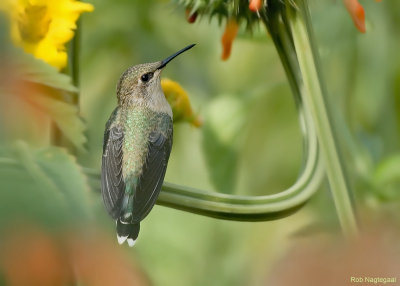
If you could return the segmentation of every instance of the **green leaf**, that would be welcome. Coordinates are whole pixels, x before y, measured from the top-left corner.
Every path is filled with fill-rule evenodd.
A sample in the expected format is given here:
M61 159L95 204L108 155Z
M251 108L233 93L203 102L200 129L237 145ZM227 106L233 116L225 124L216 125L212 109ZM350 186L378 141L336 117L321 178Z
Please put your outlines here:
M61 73L55 68L43 61L44 60L37 59L33 56L24 52L20 49L15 49L14 58L16 69L19 73L21 77L25 80L61 90L72 92L78 92L78 90L72 83L70 76Z
M12 69L12 76L15 80L15 83L5 84L6 89L6 93L0 95L5 95L3 100L7 100L7 96L14 98L20 98L26 101L32 106L50 117L58 127L66 138L72 142L79 150L84 150L83 144L87 141L84 135L85 125L79 116L77 107L65 99L74 96L72 93L77 93L78 89L73 85L69 76L61 73L56 69L43 61L36 58L19 48L13 47L7 56L11 59ZM24 118L27 114L16 114L16 116ZM8 118L10 122L17 121L12 118Z
M80 150L84 150L83 146L86 142L86 137L84 136L85 124L79 116L77 107L71 104L50 97L42 94L35 94L28 99L30 100L34 105L45 113L49 115L50 117L56 124L67 138Z
M398 200L400 197L398 190L400 185L400 154L395 154L385 159L378 163L372 176L372 180L376 188L377 196L384 200Z
M88 219L89 213L88 187L86 179L74 158L61 148L52 147L37 149L32 149L25 143L20 141L15 144L14 148L8 148L0 151L0 180L2 185L0 195L0 229L16 222L32 222L54 227L72 223L82 222Z
M244 104L237 97L225 96L220 96L210 104L207 112L206 119L203 129L203 147L210 177L212 182L218 191L226 193L234 193L238 167L238 152L240 148L243 136L243 128L245 124L245 117L246 113Z

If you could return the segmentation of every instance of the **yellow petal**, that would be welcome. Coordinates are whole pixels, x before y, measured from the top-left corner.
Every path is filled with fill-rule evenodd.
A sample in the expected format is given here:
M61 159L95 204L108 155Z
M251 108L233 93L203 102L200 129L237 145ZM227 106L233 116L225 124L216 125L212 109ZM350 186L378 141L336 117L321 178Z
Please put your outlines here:
M181 122L187 122L191 124L196 127L200 127L202 124L201 119L193 113L188 94L178 83L168 79L162 79L161 84L164 94L172 109L173 113L174 123Z
M45 61L51 65L59 69L61 69L66 66L67 62L67 54L64 49L59 49L55 46L53 42L46 40L45 40L40 42L40 43L36 48L34 53L33 53L35 57L41 59Z
M65 51L65 44L73 38L76 27L76 23L81 13L93 11L94 7L90 4L72 0L1 0L0 9L6 9L11 21L11 36L15 44L24 48L25 51L31 53L35 56L60 69L64 68L67 63L67 55Z

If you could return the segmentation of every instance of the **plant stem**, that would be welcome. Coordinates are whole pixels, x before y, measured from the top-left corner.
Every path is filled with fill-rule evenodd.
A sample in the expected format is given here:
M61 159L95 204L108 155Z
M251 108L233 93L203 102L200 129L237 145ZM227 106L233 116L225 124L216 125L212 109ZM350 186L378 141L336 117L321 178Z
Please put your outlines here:
M80 68L79 63L79 54L80 48L82 23L80 19L78 19L76 24L77 26L74 37L71 42L70 50L69 55L70 59L69 63L70 67L69 68L69 72L71 76L73 84L77 87L79 87L80 82L79 81L79 72ZM79 91L72 95L72 102L78 109L79 107Z
M77 27L74 36L71 41L68 45L68 63L67 68L63 72L67 74L71 77L73 85L78 88L76 92L64 92L63 97L65 101L75 106L79 112L80 105L79 100L80 96L79 89L79 55L81 36L81 21L79 18L76 23ZM51 131L52 139L52 143L57 146L65 147L69 150L71 154L76 154L77 151L75 146L67 139L65 137L54 122Z
M287 5L287 12L289 16L289 22L295 47L299 65L304 83L302 95L304 102L308 107L314 122L329 182L335 205L342 228L345 236L349 238L354 237L358 234L358 230L352 202L350 188L344 172L344 166L337 141L334 125L325 92L319 65L317 50L315 49L307 4L307 0L300 0L295 2L298 7L294 8L290 5Z

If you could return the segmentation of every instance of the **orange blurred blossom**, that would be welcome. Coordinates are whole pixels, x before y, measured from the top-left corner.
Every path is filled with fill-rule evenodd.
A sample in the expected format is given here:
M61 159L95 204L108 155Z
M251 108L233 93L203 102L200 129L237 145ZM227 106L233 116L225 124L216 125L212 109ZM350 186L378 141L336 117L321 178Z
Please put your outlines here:
M0 247L4 251L0 252L0 269L7 286L37 286L78 285L97 286L124 285L134 285L141 286L150 285L149 279L135 263L125 255L116 243L97 231L87 231L82 235L80 229L60 234L51 233L40 228L25 224L4 232Z
M366 33L365 20L365 12L363 6L357 1L359 0L343 0L344 4L350 15L356 28L362 33ZM376 2L380 2L382 0L376 0Z
M225 61L226 60L230 57L233 42L237 35L239 27L238 23L233 19L229 19L226 24L225 30L224 32L221 40L223 49L221 58Z

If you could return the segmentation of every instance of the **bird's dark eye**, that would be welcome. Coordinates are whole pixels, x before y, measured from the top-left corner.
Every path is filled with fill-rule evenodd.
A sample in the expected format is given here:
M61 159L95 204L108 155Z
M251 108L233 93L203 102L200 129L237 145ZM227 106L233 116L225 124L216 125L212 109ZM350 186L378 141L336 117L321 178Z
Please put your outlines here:
M148 72L150 73L143 74L141 77L142 82L146 82L150 80L153 76L153 72Z

